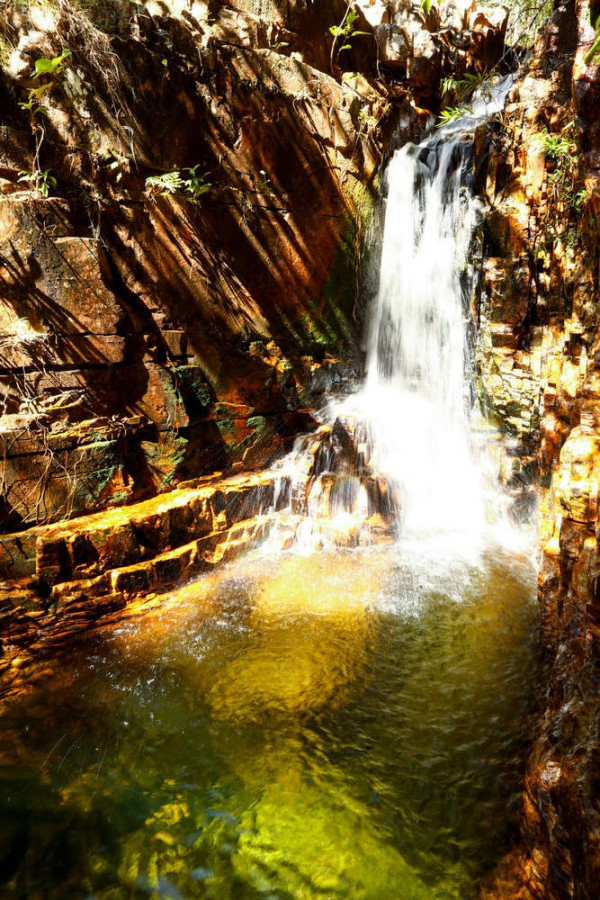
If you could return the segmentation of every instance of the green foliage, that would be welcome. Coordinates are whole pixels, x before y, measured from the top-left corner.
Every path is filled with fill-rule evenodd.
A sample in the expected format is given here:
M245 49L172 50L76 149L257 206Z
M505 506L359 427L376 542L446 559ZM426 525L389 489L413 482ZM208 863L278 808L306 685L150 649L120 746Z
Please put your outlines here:
M485 69L483 72L466 72L459 78L450 76L442 80L441 84L442 96L446 94L454 94L455 105L442 109L437 127L441 127L453 123L463 116L473 113L472 107L466 103L477 90L482 96L488 100L492 98L491 88L498 77Z
M448 107L440 111L440 122L437 123L437 127L443 127L456 121L472 111L470 107L464 106L458 107Z
M559 133L550 133L546 127L533 139L533 146L543 152L547 160L553 163L553 169L548 175L547 179L551 194L555 201L560 201L575 211L574 201L577 194L576 188L577 174L577 145L574 140L573 135L574 122L570 121Z
M419 8L426 18L428 16L431 10L433 4L431 0L420 0Z
M168 194L173 195L180 194L188 196L195 202L199 202L202 196L208 192L213 186L207 177L209 173L207 172L202 175L198 174L199 163L195 166L172 170L159 176L151 176L146 179L145 185L151 194Z
M43 75L48 75L52 77L59 75L62 71L66 61L71 54L69 50L63 49L62 53L58 56L53 58L40 58L35 61L35 71L34 78L38 78Z
M571 121L558 133L549 133L547 128L545 128L533 138L533 143L536 148L543 150L546 158L558 162L564 163L571 159L577 148L572 136L572 130L575 122Z
M44 80L36 85L27 87L27 98L19 103L20 108L28 113L32 131L35 141L35 153L32 172L20 171L18 181L26 184L37 191L42 197L47 198L57 185L57 181L49 169L42 170L40 163L40 154L44 136L44 128L39 118L47 113L44 102L51 90L55 87L70 55L70 50L64 49L59 56L51 58L38 58L34 65L35 72L32 77L32 81Z
M34 81L46 75L46 79L36 87L31 86L27 90L27 99L19 103L20 108L30 113L33 122L34 117L44 112L43 101L57 83L59 77L63 71L66 61L71 54L69 50L64 49L59 56L52 58L39 58L34 62L35 73L32 77Z
M550 133L546 127L532 140L533 148L543 151L546 160L548 197L552 204L545 231L547 244L552 244L559 239L565 247L572 248L582 233L582 220L591 215L590 196L582 183L579 161L580 155L574 132L574 121L570 121L559 132Z
M597 24L593 43L590 49L586 54L584 58L584 62L586 66L589 66L600 62L600 24Z
M289 42L283 41L278 41L270 45L269 50L272 52L278 53L284 48L289 46Z
M199 163L195 166L190 168L184 168L183 172L187 173L187 177L183 178L184 191L197 201L212 188L212 182L208 181L208 171L202 175L198 175Z
M20 171L19 175L18 182L26 184L37 191L43 198L48 198L52 190L56 188L57 184L57 180L51 173L50 168L43 171L37 170L33 172Z
M369 33L355 29L355 25L359 17L359 11L353 6L348 12L341 24L330 26L329 31L334 36L334 43L340 38L342 42L342 46L338 49L338 53L347 49L351 49L351 41L356 37L360 35L366 35Z
M151 176L146 179L145 183L146 187L152 193L175 194L183 191L183 181L179 170L174 170L158 176Z
M442 80L441 86L443 94L449 93L454 95L457 105L462 105L464 101L472 95L484 82L488 77L488 73L484 71L480 73L472 73L466 72L461 78L448 77Z
M571 204L572 209L579 215L582 214L588 202L591 198L591 196L587 189L583 188L573 196Z

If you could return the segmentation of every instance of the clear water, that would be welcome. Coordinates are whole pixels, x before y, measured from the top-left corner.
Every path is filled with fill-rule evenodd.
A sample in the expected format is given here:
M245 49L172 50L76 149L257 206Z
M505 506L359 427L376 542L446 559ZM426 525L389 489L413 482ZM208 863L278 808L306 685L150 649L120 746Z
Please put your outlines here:
M509 825L514 822L538 674L534 570L527 556L490 549L478 559L457 559L441 543L319 555L245 559L174 594L164 606L104 628L24 674L0 706L0 897L56 900L67 898L355 898L402 900L475 897L480 879L504 853Z

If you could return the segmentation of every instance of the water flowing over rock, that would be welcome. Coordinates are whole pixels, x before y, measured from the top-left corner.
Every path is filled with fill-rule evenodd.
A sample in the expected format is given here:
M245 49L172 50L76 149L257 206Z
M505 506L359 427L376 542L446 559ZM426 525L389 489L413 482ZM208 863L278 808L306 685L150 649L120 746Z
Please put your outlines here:
M355 395L331 407L327 414L333 422L332 440L348 433L344 422L352 421L351 455L334 453L330 445L315 444L315 459L328 467L328 485L335 511L336 479L344 477L349 495L339 509L363 519L374 513L399 514L403 534L462 533L475 543L486 527L485 469L479 462L471 427L479 415L475 401L473 366L468 342L474 270L467 265L480 203L471 196L471 138L479 122L500 107L512 81L506 79L492 90L493 97L475 102L473 115L450 131L397 151L386 172L387 195L378 292L369 318L366 385ZM377 485L386 484L384 509L377 509L362 473L366 458ZM301 450L297 464L300 472L305 469ZM315 499L317 516L324 494ZM488 486L490 495L495 491L492 478ZM485 439L478 450L485 453Z

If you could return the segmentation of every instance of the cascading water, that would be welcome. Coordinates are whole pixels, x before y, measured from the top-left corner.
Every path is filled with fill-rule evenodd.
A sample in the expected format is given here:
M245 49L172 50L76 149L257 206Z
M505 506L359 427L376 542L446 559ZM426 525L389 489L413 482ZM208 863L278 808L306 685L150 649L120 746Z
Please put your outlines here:
M474 102L470 115L417 145L409 144L395 152L386 172L387 194L379 286L369 322L366 383L355 396L330 404L321 438L300 440L296 455L285 466L297 483L296 497L305 489L305 504L296 502L296 509L309 517L298 527L298 542L308 550L322 540L323 519L337 520L347 530L347 523L382 513L388 524L396 518L405 537L439 534L470 538L472 544L484 533L489 515L498 516L498 489L492 459L472 428L482 420L475 398L473 363L468 345L473 272L469 257L481 204L471 193L472 132L478 123L501 108L512 80L510 76L491 87ZM333 528L333 543L340 537Z
M470 283L467 256L476 216L476 204L465 189L464 176L471 149L458 135L452 139L436 138L419 147L409 145L396 153L387 171L388 192L379 292L370 328L367 384L357 400L357 411L368 417L374 450L374 466L400 487L404 531L479 529L484 517L481 478L470 447L469 424L471 369L465 340Z

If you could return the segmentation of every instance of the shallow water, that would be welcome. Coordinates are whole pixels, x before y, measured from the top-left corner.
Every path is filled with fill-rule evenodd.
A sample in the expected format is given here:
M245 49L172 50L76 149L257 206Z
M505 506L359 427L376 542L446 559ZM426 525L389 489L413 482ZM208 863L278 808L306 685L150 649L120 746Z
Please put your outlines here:
M526 556L491 550L470 560L445 558L443 547L405 548L401 546L309 556L248 557L174 594L162 607L101 630L31 671L0 707L3 761L0 797L0 896L10 898L267 898L467 898L475 895L480 878L501 857L515 812L539 673L534 569Z

